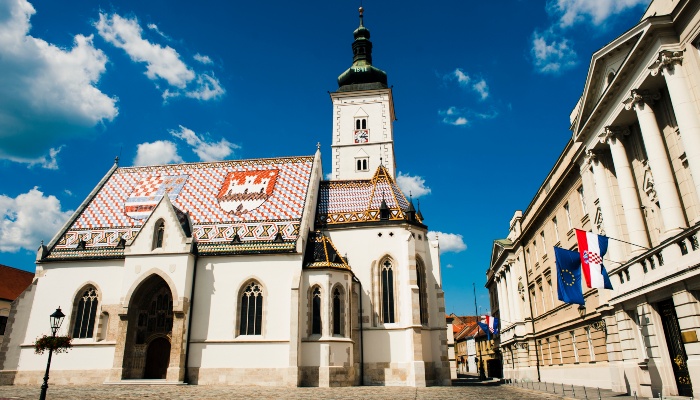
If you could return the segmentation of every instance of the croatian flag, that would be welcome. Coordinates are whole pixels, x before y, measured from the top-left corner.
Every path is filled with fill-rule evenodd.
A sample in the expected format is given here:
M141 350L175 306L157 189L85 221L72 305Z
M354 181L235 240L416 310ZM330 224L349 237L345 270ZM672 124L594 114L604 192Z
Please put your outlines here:
M576 229L576 233L581 263L581 268L588 288L598 288L613 289L610 280L603 264L603 256L606 254L608 246L608 238L594 233Z
M498 319L488 315L484 315L480 317L480 322L477 323L481 328L483 330L487 333L489 340L491 334L497 335L499 332L498 323Z

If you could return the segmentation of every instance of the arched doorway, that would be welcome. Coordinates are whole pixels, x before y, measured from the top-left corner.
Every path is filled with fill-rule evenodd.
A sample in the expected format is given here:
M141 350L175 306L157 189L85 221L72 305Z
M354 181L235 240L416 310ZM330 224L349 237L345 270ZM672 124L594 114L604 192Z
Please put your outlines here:
M152 340L148 345L146 356L144 372L144 379L165 379L166 377L171 347L170 341L164 337L159 337Z
M124 351L122 374L122 379L165 379L170 360L173 325L173 304L172 293L167 283L159 276L154 274L148 278L135 290L128 307L128 323Z

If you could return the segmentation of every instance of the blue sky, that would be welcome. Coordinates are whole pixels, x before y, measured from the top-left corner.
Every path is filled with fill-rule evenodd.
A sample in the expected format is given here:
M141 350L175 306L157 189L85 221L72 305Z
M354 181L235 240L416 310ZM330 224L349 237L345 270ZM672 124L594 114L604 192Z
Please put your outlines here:
M328 92L337 90L337 76L352 64L352 31L358 26L357 1L257 2L199 1L3 0L0 9L0 264L33 271L35 251L41 240L48 242L120 155L121 166L313 154L320 141L326 172L330 169L331 103ZM493 240L507 236L509 220L516 209L525 209L570 136L568 116L581 95L592 53L638 22L650 0L507 0L495 2L433 1L364 1L365 23L372 35L374 65L386 71L393 89L397 120L393 126L400 186L418 198L425 221L441 240L443 281L448 313L473 314L472 282L482 312L488 309L488 295L483 287Z

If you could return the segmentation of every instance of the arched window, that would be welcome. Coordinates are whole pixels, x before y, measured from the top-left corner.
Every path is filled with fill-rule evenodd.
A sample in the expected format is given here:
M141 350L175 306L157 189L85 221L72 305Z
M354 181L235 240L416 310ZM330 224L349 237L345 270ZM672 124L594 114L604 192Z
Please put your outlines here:
M312 329L311 333L320 335L322 332L321 307L321 293L320 289L317 285L312 292Z
M240 324L239 335L261 335L263 300L263 292L259 283L253 281L246 286L241 297L241 305Z
M98 303L98 293L94 286L87 286L79 295L75 309L73 332L73 338L92 338L95 324L96 314Z
M340 288L336 287L333 292L333 331L333 335L344 336L344 326L343 322L344 318L343 307L343 294Z
M367 121L366 119L362 119L362 124L360 125L362 125L361 129L367 129Z
M428 322L427 301L426 285L425 278L425 269L423 263L419 260L417 260L416 268L417 280L418 292L419 290L420 323L425 326Z
M164 232L164 221L161 219L156 222L155 228L154 235L153 249L160 248L162 248L163 244Z
M395 319L394 302L395 304L394 293L394 276L392 264L390 260L385 260L381 266L381 279L382 301L382 319L383 323L394 323Z
M356 121L356 129L361 129L361 121L362 120L358 119Z

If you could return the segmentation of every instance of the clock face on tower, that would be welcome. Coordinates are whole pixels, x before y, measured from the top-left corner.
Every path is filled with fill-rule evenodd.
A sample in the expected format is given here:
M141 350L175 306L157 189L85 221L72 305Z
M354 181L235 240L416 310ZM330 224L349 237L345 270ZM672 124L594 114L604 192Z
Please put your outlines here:
M369 140L369 131L365 129L360 129L362 130L355 130L354 133L354 142L357 143L367 143Z

